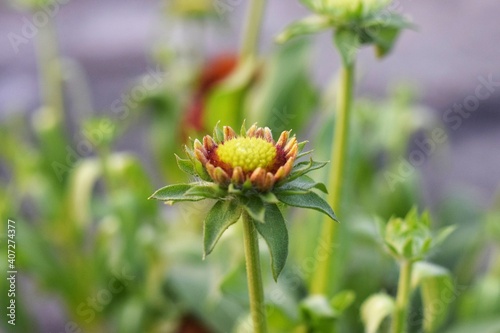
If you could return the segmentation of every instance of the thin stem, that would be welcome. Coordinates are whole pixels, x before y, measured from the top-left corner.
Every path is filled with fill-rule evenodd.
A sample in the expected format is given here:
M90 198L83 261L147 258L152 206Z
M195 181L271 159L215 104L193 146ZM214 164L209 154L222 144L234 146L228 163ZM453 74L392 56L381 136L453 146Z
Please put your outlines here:
M401 264L396 303L396 308L394 313L392 322L391 333L403 333L407 331L406 327L407 319L408 308L410 299L411 287L412 262L408 260L404 260Z
M266 2L265 0L250 0L248 5L247 14L244 30L241 49L240 53L240 57L242 60L251 57L255 57L257 53L258 47L259 38L263 16L263 14Z
M41 27L36 43L37 58L40 78L40 86L42 93L43 106L48 106L56 119L62 121L64 114L64 102L62 94L62 73L58 50L57 41L54 24L49 20L45 26Z
M349 131L354 84L354 64L342 67L340 80L338 100L338 111L335 126L334 140L332 144L331 159L331 163L329 175L329 193L328 200L339 217L340 215L342 188L342 182L344 178L344 171L347 159ZM328 294L329 290L333 289L331 276L333 275L332 262L333 251L328 251L325 259L317 263L315 274L313 277L311 289L313 294ZM338 224L326 219L323 223L322 240L317 244L329 244L333 245L336 241L338 230Z
M245 210L242 215L244 234L244 244L246 263L247 278L248 282L251 315L253 323L253 332L258 333L266 333L267 331L266 315L264 299L263 286L261 275L258 238L258 235L253 222Z

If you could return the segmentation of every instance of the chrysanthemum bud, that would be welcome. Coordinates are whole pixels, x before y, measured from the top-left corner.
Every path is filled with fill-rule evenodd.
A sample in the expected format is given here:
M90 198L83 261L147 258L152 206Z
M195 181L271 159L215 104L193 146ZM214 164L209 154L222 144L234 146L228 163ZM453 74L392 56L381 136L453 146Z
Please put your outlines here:
M253 188L263 192L271 190L276 182L285 178L290 173L298 151L297 139L293 137L289 142L289 132L283 132L277 143L275 143L270 129L258 127L254 123L244 136L238 136L230 126L223 127L224 140L218 144L209 136L204 136L202 145L197 139L194 143L194 153L196 157L205 167L208 174L215 182L222 186L227 186L230 182L237 188L243 189L249 181Z

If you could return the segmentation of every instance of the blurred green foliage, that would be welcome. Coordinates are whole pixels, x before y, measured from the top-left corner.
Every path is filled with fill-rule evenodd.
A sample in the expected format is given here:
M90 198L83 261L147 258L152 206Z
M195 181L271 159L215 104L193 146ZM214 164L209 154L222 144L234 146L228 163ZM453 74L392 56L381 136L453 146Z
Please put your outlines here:
M158 85L117 114L111 107L102 116L88 116L80 122L72 125L77 136L69 136L67 124L71 121L47 102L31 115L25 109L0 122L0 213L2 217L0 253L6 254L6 217L16 220L18 284L27 291L18 293L15 331L2 319L0 326L9 332L36 332L41 330L40 319L47 314L46 302L55 303L66 321L51 329L79 328L86 332L178 332L183 327L194 327L201 332L245 332L248 327L248 307L240 228L236 225L228 230L208 260L203 261L201 225L209 206L163 207L147 199L157 185L187 180L176 166L175 152L180 155L190 136L202 136L218 122L234 126L244 119L271 127L275 134L289 129L308 137L318 159L328 159L335 120L328 111L333 103L313 84L309 74L310 44L300 39L272 49L271 53L251 63L240 63L227 75L220 77L204 91L197 125L190 123L186 115L199 90L198 84L205 64L197 60L208 58L205 53L193 58L167 44L154 60L163 71ZM340 241L335 249L324 243L324 251L335 251L340 258L340 289L333 300L309 295L306 286L315 262L323 258L317 249L319 213L289 210L286 217L290 235L289 259L277 284L272 280L268 253L262 256L270 332L330 331L333 322L339 332L384 331L384 318L391 313L391 298L395 293L398 272L395 263L382 250L376 221L403 218L413 206L422 204L418 169L406 173L404 179L393 182L387 175L400 174L413 135L431 130L440 124L429 120L415 103L410 89L403 87L390 93L386 100L361 99L355 105L356 120L352 125L352 146L347 170L345 206ZM457 191L445 201L436 203L431 212L433 222L427 225L429 234L453 224L457 230L428 256L435 265L418 267L420 292L412 298L410 330L454 333L469 332L498 332L500 307L500 200L488 212ZM120 151L117 147L137 124L143 124L147 151L135 152ZM176 0L177 15L188 15L192 25L202 24L192 19L194 12L207 10L205 0L187 9ZM439 312L433 324L426 322L431 311L427 305L436 300L445 302L449 313ZM7 284L2 282L0 307L7 307ZM452 281L454 286L453 296L443 298L441 291ZM17 1L33 9L42 4L38 1ZM5 273L7 263L2 257L0 270ZM379 316L368 315L377 309Z

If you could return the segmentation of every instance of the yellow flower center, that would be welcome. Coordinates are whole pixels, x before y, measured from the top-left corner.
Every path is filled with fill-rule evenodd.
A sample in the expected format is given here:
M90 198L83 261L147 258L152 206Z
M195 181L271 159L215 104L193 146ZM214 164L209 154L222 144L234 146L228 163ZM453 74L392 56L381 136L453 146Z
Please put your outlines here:
M217 154L221 161L228 164L233 168L239 166L246 172L255 170L256 168L261 167L266 168L273 165L276 154L276 149L273 144L261 138L238 137L234 139L229 140L218 146L217 150Z

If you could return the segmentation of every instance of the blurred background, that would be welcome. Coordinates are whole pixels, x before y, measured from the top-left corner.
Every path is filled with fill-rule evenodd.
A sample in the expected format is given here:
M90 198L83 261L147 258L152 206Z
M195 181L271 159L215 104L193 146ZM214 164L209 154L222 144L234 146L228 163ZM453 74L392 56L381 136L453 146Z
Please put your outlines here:
M0 6L0 180L2 253L6 253L5 245L8 216L17 222L18 307L16 328L7 325L4 314L0 327L6 332L232 332L246 313L246 286L239 242L224 237L220 250L201 262L201 221L206 208L203 204L169 208L146 200L156 187L188 179L177 168L173 153L182 154L183 143L210 132L217 121L236 126L245 118L273 128L275 136L291 127L301 138L308 139L317 159L327 160L333 127L334 89L339 60L329 33L299 38L280 47L273 39L289 23L309 13L298 1L268 1L261 33L259 61L255 64L241 64L238 57L247 2L231 0L202 1L74 0L3 0ZM443 323L442 332L472 332L483 326L500 333L500 257L499 253L500 115L500 3L496 1L400 1L393 2L393 9L405 15L419 28L403 32L391 55L380 62L369 48L360 52L357 72L356 115L345 205L357 211L349 215L342 255L347 265L341 281L357 293L357 302L342 320L346 332L360 332L359 305L368 294L381 290L394 291L397 271L377 248L371 218L405 214L413 205L431 210L436 226L455 224L459 228L433 260L453 271L457 285L463 286ZM299 320L294 305L304 296L311 271L300 267L313 251L320 219L312 213L300 213L290 218L291 260L287 265L293 280L284 278L277 286L268 280L269 291L283 290L277 322ZM305 214L311 214L315 226L299 224ZM7 301L5 278L2 283L2 310ZM411 328L417 332L422 322L417 320ZM1 260L2 271L6 271L6 260Z

